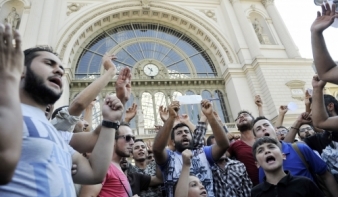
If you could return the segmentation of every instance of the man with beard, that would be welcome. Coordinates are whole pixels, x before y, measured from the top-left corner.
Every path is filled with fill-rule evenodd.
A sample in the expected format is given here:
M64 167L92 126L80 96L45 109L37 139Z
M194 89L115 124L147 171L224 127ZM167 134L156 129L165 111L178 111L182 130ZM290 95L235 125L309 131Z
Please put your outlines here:
M174 126L175 119L178 117L178 113L180 106L178 101L173 101L169 107L169 117L166 121L161 129L156 135L153 146L154 155L156 163L160 166L163 174L166 189L167 197L174 197L174 184L178 181L183 164L181 155L184 150L193 148L193 143L192 134L189 128L186 124L180 123ZM202 146L202 147L192 151L193 155L191 164L191 172L200 178L204 186L208 192L209 197L215 196L213 189L213 180L210 166L223 155L229 146L229 142L226 136L226 133L215 117L211 102L207 100L202 100L201 103L202 112L206 117L211 127L216 140L216 144L212 146ZM168 150L166 147L170 138L174 141L175 151Z
M283 166L284 170L290 171L290 174L294 176L304 176L314 181L315 179L312 173L318 174L325 184L329 191L332 196L338 196L338 186L331 173L327 169L325 162L312 150L304 143L298 143L297 145L300 152L303 156L309 167L308 169L294 148L293 148L291 143L282 142L276 142L286 156L286 160L283 162ZM253 130L257 138L265 137L269 137L273 139L277 140L276 131L271 122L264 117L259 117L254 120ZM259 181L263 182L265 176L264 172L261 167L259 170Z
M146 145L143 141L142 139L136 139L132 149L132 152L133 158L135 162L135 166L131 165L129 169L130 174L131 173L140 173L145 175L156 176L156 173L157 167L155 162L151 162L150 164L147 164L147 160L148 154ZM154 188L152 187L148 187L146 191L142 191L140 194L141 197L158 197L162 196L161 187Z
M0 159L1 163L0 168L0 185L6 184L11 181L16 166L19 161L21 153L22 134L23 126L22 122L19 117L23 116L22 115L20 104L19 93L20 78L23 70L23 54L21 48L21 38L17 30L14 30L14 36L10 25L4 26L0 23L0 87L1 91L0 98ZM11 44L15 41L15 47Z
M245 111L240 111L236 120L236 124L238 129L240 132L241 136L240 140L238 140L231 144L230 148L228 149L227 156L230 157L234 157L245 165L246 168L250 178L253 184L253 186L257 185L259 182L258 174L258 170L256 166L255 167L255 162L254 158L252 154L252 147L255 141L255 137L253 133L252 129L254 118L249 112Z
M105 180L101 184L93 185L83 185L80 192L83 197L91 196L110 197L132 197L132 191L126 175L123 172L120 165L120 162L123 157L129 157L132 150L132 147L134 143L135 137L130 127L125 124L121 124L116 133L114 148L114 152L113 157L108 170L106 174Z
M24 127L22 134L22 153L12 181L8 184L0 187L0 196L71 196L75 196L75 191L72 183L73 181L80 184L94 184L102 181L109 165L113 151L112 143L115 136L115 130L118 125L116 121L120 120L123 112L123 106L117 97L107 96L102 110L103 124L100 135L93 151L91 158L88 160L74 150L61 138L60 134L51 124L46 118L44 113L48 104L54 104L60 97L62 93L62 78L64 71L60 59L48 48L32 48L24 51L25 58L24 62L25 68L21 76L20 89L20 95ZM72 177L71 173L72 162L78 166L76 174ZM20 56L15 57L14 58L20 58Z

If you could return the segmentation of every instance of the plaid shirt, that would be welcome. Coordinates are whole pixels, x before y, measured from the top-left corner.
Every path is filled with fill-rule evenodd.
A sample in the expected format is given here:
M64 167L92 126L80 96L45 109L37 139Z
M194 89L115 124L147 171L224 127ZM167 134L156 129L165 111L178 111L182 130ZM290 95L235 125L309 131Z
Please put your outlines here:
M221 169L216 163L212 167L213 178L214 186L214 192L216 197L250 197L251 193L252 183L245 168L244 164L238 161L229 159L227 157L227 161L225 166L225 170Z

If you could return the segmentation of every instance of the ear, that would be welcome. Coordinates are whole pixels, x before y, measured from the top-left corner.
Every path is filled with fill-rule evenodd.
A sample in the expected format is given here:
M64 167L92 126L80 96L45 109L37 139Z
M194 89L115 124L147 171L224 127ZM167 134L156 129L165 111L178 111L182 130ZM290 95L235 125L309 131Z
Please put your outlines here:
M282 156L283 160L286 160L286 154L282 153Z
M257 168L260 168L260 164L256 161L255 160L255 164Z

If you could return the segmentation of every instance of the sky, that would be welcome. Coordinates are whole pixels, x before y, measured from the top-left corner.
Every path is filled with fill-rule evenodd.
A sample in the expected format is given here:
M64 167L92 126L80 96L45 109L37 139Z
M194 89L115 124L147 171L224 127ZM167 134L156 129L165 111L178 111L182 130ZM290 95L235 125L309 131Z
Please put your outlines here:
M314 0L275 0L275 4L281 15L283 19L285 24L289 31L295 43L299 49L300 53L303 58L312 58L311 42L310 29L312 23L316 17L316 12L321 10L321 7L314 4ZM329 27L328 29L324 31L324 36L329 51L334 60L338 62L338 28Z

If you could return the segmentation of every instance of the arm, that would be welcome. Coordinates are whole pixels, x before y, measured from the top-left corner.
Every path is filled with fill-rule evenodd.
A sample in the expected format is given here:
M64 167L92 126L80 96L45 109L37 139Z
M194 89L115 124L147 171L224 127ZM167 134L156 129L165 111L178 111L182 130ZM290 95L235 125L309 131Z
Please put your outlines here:
M326 5L322 5L322 14L319 12L317 12L317 18L313 23L311 27L311 35L312 49L314 61L320 79L337 84L338 82L338 68L328 52L323 35L323 31L331 25L334 21L334 19L338 17L338 14L335 14L335 9L336 7L334 3L331 9L327 2Z
M1 91L0 98L0 161L1 165L0 170L0 185L6 184L11 181L13 175L17 164L20 158L21 154L22 137L23 127L22 113L20 103L19 89L21 76L23 70L24 60L23 53L21 49L21 38L18 32L14 29L14 36L12 33L12 28L8 25L4 26L0 23L0 87ZM17 46L12 46L13 35Z
M311 95L309 92L309 90L306 90L305 94L304 103L305 104L306 112L310 113L311 111L311 105L310 101Z
M131 70L127 67L126 67L121 70L117 80L116 83L115 89L116 91L116 95L121 101L123 105L124 106L129 99L131 94Z
M275 126L276 127L282 126L283 124L284 117L288 110L287 106L282 106L284 105L280 106L279 110L279 114L276 121Z
M157 134L154 140L153 149L155 160L158 165L163 165L167 160L168 156L165 148L168 143L168 141L171 137L171 133L174 123L176 117L178 116L179 104L177 101L173 101L169 107L169 117L164 124Z
M129 123L130 123L131 120L136 116L137 112L137 105L136 103L132 103L134 104L129 108L126 110L126 114L125 117L124 122Z
M94 185L82 185L80 192L79 197L97 197L99 194L102 188L102 184L98 184Z
M156 165L156 172L155 176L152 176L151 179L150 186L157 186L161 184L163 184L163 177L160 169L159 166Z
M181 172L175 191L175 197L188 197L189 185L189 177L191 162L192 154L191 150L187 149L182 152L182 156L183 164Z
M93 82L76 96L76 97L71 103L68 109L70 115L75 116L80 116L83 111L96 97L109 82L116 73L116 68L114 64L112 63L111 59L116 59L115 56L108 56L107 54L103 56L102 61L104 62L103 65L107 72Z
M210 101L206 100L202 100L201 104L202 110L202 111L207 118L208 121L212 129L214 136L215 136L216 144L212 146L212 156L214 160L217 160L224 155L224 154L229 147L229 142L226 136L226 133L223 128L219 123L216 118L213 112L212 105Z
M86 130L88 132L92 131L92 110L94 106L96 101L95 100L91 102L90 105L87 106L85 110L84 116L84 120L88 122L88 126Z
M327 171L322 175L320 175L320 176L324 182L326 186L330 192L332 196L338 196L338 185L333 176L329 171Z
M85 153L92 152L94 148L100 134L102 128L100 124L94 131L90 132L84 132L74 133L72 138L71 139L69 144L77 151L81 153Z
M264 116L263 109L263 103L261 98L260 95L256 95L255 98L255 104L257 105L259 113L259 116Z
M300 114L295 122L294 122L289 131L285 137L284 142L291 143L293 143L297 134L298 134L299 129L302 124L309 124L311 123L311 119L309 113L305 112L301 114Z
M115 136L115 129L102 126L100 134L89 161L77 152L73 156L73 163L78 165L78 172L73 177L74 183L85 184L94 184L101 183L106 174L112 158L114 148ZM105 100L105 104L103 105L102 110L103 119L107 121L114 122L120 120L123 113L123 108L122 104L118 98L114 96L107 96Z
M338 131L337 124L338 118L337 116L329 118L325 108L324 100L323 95L323 89L326 83L320 80L319 80L318 76L314 76L312 81L313 89L312 109L316 112L312 114L313 123L315 127L326 130L333 131Z
M195 131L196 127L190 120L188 115L187 114L183 114L180 118L180 122L184 123L184 124L188 125L188 126L191 131Z

